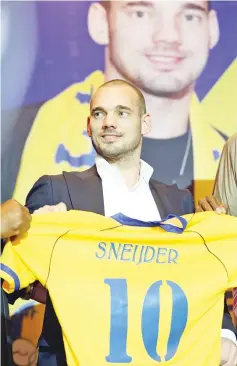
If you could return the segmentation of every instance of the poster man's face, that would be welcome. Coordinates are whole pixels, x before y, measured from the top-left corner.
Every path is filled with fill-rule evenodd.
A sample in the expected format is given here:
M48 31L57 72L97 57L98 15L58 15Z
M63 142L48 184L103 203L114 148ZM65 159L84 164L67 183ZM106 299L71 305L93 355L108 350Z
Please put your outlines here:
M159 95L165 95L181 91L193 83L201 73L207 61L209 50L217 41L218 35L213 33L218 33L218 28L215 11L208 11L208 5L206 1L176 1L160 0L156 1L112 1L107 12L108 30L108 57L113 66L117 69L122 76L150 94Z

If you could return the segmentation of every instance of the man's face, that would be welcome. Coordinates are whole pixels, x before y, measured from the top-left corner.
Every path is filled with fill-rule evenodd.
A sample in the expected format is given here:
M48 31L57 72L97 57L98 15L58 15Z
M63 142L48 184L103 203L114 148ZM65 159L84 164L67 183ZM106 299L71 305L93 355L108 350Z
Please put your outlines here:
M150 94L163 96L182 91L193 84L203 70L208 58L210 42L209 36L210 24L215 16L214 11L208 12L208 1L181 1L159 0L155 1L111 1L111 6L108 12L109 34L108 56L111 62L123 77Z
M132 89L127 86L117 85L106 86L99 89L94 96L91 103L90 114L88 121L88 134L91 136L93 145L98 154L99 154L105 158L113 160L120 159L129 154L131 154L141 146L141 135L142 117L141 117L136 93Z

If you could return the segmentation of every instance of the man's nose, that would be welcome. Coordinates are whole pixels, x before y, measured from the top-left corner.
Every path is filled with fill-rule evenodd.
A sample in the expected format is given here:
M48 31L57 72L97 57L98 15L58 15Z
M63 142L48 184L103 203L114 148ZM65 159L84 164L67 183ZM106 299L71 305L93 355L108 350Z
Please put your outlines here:
M103 128L117 128L117 123L116 119L113 115L109 115L109 114L104 118L103 123Z
M179 22L177 18L166 14L166 15L161 16L159 20L160 21L154 22L153 29L153 33L152 37L153 43L174 44L180 44L181 42L181 30Z

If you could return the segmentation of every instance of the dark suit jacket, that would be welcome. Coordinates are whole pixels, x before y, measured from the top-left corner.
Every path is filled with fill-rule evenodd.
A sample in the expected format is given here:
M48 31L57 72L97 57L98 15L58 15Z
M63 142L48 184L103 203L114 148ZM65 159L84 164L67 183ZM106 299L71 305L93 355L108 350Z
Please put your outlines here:
M49 176L43 176L37 181L27 196L26 205L29 209L31 213L35 210L45 205L54 205L64 201L68 210L73 209L93 212L104 215L104 208L102 184L101 179L98 174L95 166L84 172L65 172L61 175ZM191 193L187 190L179 190L176 185L169 186L151 179L150 182L150 188L162 219L169 214L182 215L194 212L193 200ZM44 325L42 334L47 343L51 345L54 351L64 349L63 346L60 327L53 309L50 298L48 296L46 306L46 311ZM229 315L226 314L224 328L233 329ZM58 355L57 365L65 365L65 360L64 355Z
M26 200L26 205L31 212L45 205L54 205L60 202L64 202L69 210L71 209L89 211L104 215L104 208L102 184L101 180L94 165L93 167L83 172L65 172L61 175L49 176L43 176L37 181L29 193ZM169 186L151 179L150 182L150 188L162 219L170 213L181 215L192 213L194 209L193 204L193 200L191 194L188 190L179 190L176 185Z

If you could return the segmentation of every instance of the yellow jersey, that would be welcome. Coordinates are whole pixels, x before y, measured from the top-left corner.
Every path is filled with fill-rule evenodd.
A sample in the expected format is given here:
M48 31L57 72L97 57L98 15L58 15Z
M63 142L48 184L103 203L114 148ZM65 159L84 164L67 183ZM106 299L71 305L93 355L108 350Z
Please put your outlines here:
M179 217L170 216L160 222L146 223L128 218L120 214L111 219L93 213L78 211L70 211L65 213L52 213L33 216L32 227L21 241L7 242L3 252L1 262L1 277L5 280L3 285L6 292L11 292L23 288L37 279L48 289L58 318L62 328L68 366L85 366L89 365L106 366L115 363L120 366L128 363L132 366L154 365L185 366L219 366L220 356L220 333L223 313L224 293L228 288L237 286L237 218L224 215L219 216L212 212L201 213Z
M91 142L86 133L86 124L89 113L89 103L92 91L97 89L104 81L104 74L100 71L95 71L82 82L74 84L43 105L37 115L25 144L15 188L14 197L23 204L27 194L34 184L43 174L60 174L64 170L85 170L93 165L95 154ZM236 58L200 103L195 92L191 101L190 110L190 125L192 133L193 149L194 179L195 201L212 193L214 180L218 165L219 159L225 140L217 130L229 136L235 133L237 128L237 104L235 100L237 71L237 61ZM47 148L42 149L42 140Z

